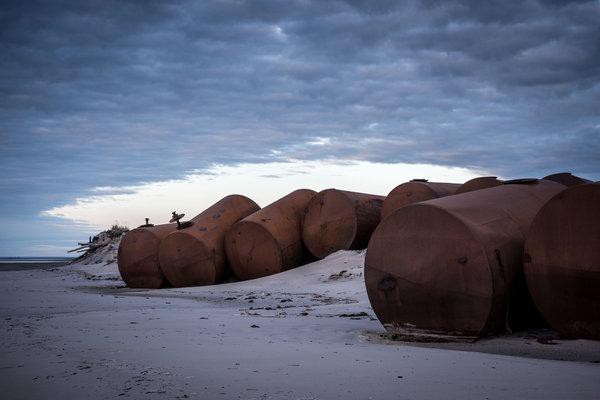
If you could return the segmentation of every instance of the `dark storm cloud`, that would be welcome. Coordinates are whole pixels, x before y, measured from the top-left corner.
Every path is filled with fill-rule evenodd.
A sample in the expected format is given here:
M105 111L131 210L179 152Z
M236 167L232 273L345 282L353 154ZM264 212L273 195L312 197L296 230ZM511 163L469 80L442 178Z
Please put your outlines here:
M0 201L3 208L20 207L33 212L60 203L95 186L114 186L170 178L215 163L255 162L296 158L356 159L387 162L420 162L480 168L506 176L536 176L564 169L600 178L600 84L600 7L598 2L525 1L521 2L435 1L297 1L150 2L78 1L3 2L0 12L0 147L2 174Z

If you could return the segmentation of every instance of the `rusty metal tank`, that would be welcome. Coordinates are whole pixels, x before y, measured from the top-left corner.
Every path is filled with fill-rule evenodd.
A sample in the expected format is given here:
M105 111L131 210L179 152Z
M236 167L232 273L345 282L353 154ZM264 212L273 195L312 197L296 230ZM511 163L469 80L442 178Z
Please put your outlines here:
M461 185L456 183L451 183L429 182L424 179L415 179L399 185L392 190L385 199L382 207L381 216L382 221L387 216L397 209L410 204L442 197L454 194Z
M459 187L454 194L459 194L493 187L501 185L502 181L495 176L487 176L485 177L480 177L474 178L466 182Z
M577 176L573 175L568 172L563 172L561 173L557 173L546 176L543 179L557 182L569 187L572 186L588 183L590 183L593 181Z
M299 189L287 195L236 223L226 235L225 240L225 248L230 267L238 278L244 280L257 278L281 272L301 265L305 251L301 235L301 225L306 206L316 192L308 189Z
M531 179L513 183L509 181L500 186L427 201L400 208L388 216L375 231L368 246L365 262L365 282L371 304L380 321L390 330L417 336L426 336L439 334L475 338L495 333L538 316L527 294L522 265L524 237L534 216L547 200L564 189L563 185L550 181Z
M117 258L118 269L123 280L129 288L159 288L165 286L167 282L160 266L158 254L159 246L162 239L172 232L176 230L177 224L166 224L154 226L141 226L126 233L122 239L119 246Z
M527 235L525 246L525 275L532 299L546 321L559 333L567 337L600 340L600 183L591 183L571 187L555 196L545 204L536 216Z
M302 224L302 238L310 253L319 258L323 258L339 250L353 250L366 248L371 234L379 222L384 196L346 191L335 189L327 189L316 194L309 202Z
M220 200L191 220L192 225L186 228L177 230L166 236L162 241L159 248L159 259L161 267L168 281L175 287L207 285L219 283L225 278L227 269L226 257L224 247L224 238L226 233L235 223L260 209L256 203L247 197L239 195L229 195Z

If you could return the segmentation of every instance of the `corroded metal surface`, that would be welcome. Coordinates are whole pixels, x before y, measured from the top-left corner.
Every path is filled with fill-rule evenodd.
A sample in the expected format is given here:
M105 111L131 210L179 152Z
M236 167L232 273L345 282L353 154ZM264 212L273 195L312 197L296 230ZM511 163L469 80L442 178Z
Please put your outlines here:
M546 321L561 334L568 337L600 340L600 184L592 183L572 187L560 193L547 202L536 216L527 235L525 246L525 273L530 291L535 304Z
M227 234L225 240L225 249L230 266L237 277L243 280L261 277L284 271L298 266L301 264L305 250L301 235L301 225L306 206L316 192L308 189L299 189L287 195L236 223Z
M224 237L233 224L260 209L256 203L245 196L237 195L230 195L222 199L192 219L193 225L187 228L178 230L169 234L163 239L159 248L159 259L161 267L168 281L175 287L207 285L218 283L222 281L226 274L227 265L224 247Z
M555 182L541 180L530 183L504 185L423 202L399 208L383 220L372 236L365 259L365 282L371 304L380 321L389 329L401 331L477 337L499 332L523 318L529 318L533 307L525 289L522 264L524 235L536 213L548 199L566 187Z
M454 194L461 185L454 183L429 182L422 180L414 180L399 185L392 190L385 199L382 207L381 216L382 221L387 216L397 209L410 204L442 197Z
M367 245L373 231L379 222L382 204L384 200L383 196L345 191L334 189L327 189L316 194L309 202L302 226L302 238L309 251L318 258L323 258L330 254L339 250L364 249Z
M593 181L577 176L573 175L567 172L557 173L546 176L543 179L557 182L569 187L572 186L588 183L590 183Z
M129 287L136 288L159 288L163 286L167 283L159 263L158 251L161 240L170 233L176 230L176 224L166 224L155 226L143 226L132 230L125 234L120 243L117 260L119 271L123 280Z
M502 184L501 180L494 176L488 176L484 177L478 177L470 180L466 182L459 187L454 194L459 194L493 187L498 186Z

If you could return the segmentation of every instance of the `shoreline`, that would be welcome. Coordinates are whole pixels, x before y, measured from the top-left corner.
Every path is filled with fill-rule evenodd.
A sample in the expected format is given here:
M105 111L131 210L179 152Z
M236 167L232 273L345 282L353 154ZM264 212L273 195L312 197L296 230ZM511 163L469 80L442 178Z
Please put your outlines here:
M43 269L52 269L69 265L72 261L62 261L58 262L4 262L0 263L0 272L9 271L19 271Z

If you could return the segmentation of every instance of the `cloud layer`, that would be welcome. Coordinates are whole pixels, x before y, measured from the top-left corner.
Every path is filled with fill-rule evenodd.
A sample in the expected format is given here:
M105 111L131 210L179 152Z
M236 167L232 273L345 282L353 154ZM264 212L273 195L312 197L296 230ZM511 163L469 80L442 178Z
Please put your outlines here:
M500 2L452 1L230 1L204 2L112 1L4 2L0 15L0 186L1 224L18 227L19 219L9 215L17 209L32 217L45 209L64 204L98 186L119 186L179 178L187 173L219 164L282 162L289 160L348 160L387 163L422 163L480 169L508 177L539 176L565 169L600 180L600 24L600 6L597 1L569 2L547 1Z

